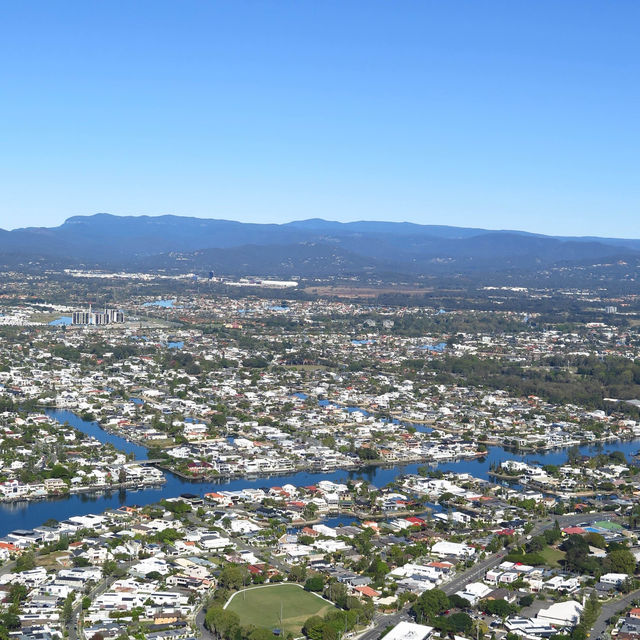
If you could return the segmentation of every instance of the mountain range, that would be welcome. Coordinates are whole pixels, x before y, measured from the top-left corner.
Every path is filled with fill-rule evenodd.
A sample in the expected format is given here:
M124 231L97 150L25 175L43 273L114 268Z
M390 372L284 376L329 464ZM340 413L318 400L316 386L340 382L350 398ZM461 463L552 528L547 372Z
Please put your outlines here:
M281 224L259 224L168 215L125 217L102 214L69 217L61 226L23 228L10 231L0 230L0 262L11 266L36 261L57 266L86 266L186 272L209 271L225 275L271 275L284 277L383 276L512 271L531 271L566 265L595 265L604 262L627 261L640 262L640 240L591 237L557 237L517 231L390 222L367 221L343 223L317 219L310 219Z

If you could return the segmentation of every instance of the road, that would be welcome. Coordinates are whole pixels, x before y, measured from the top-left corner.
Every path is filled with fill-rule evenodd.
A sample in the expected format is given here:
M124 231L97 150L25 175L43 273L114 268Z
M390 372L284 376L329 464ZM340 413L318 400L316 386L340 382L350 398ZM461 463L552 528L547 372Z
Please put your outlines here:
M215 640L215 637L204 625L205 616L206 612L204 607L198 611L195 618L195 622L200 634L200 637L204 640Z
M441 588L448 596L460 590L467 584L481 578L488 570L501 563L506 553L502 551L476 562L473 566L456 576ZM574 514L548 519L537 524L529 535L534 536L555 525L556 518L561 528L582 523L594 522L610 516L610 513ZM388 626L394 626L403 620L411 620L408 607L399 612L391 614L376 614L373 621L373 628L360 635L357 640L377 640ZM597 638L601 635L606 627L606 621L613 615L627 606L629 602L640 595L640 590L629 594L623 599L604 606L601 615L594 626L592 637ZM195 622L203 640L214 640L214 636L204 626L205 611L202 607L195 616ZM81 600L74 608L73 620L67 627L70 640L78 640L78 630L77 626L81 607ZM90 594L91 600L105 592L116 578L111 577L97 584ZM258 556L266 550L255 547L234 539L238 549L250 550ZM288 566L276 559L270 559L268 563L286 574ZM207 525L192 513L190 519L193 524ZM133 563L130 562L119 565L124 569Z
M16 566L16 560L12 560L7 562L0 567L0 575L4 575L4 574L13 572Z
M449 582L444 585L442 589L448 596L460 590L467 584L478 579L485 574L488 570L497 566L501 563L506 552L502 551L475 563L471 568L456 576ZM536 524L529 535L533 537L540 534L541 532L554 526L556 519L562 528L584 522L594 522L600 520L604 517L602 513L597 514L572 514L545 520Z
M481 578L488 570L498 565L503 561L506 551L501 551L477 562L467 570L455 576L452 580L441 587L448 596L460 590L469 583ZM529 535L534 536L538 535L543 531L554 526L556 519L561 528L576 525L580 523L589 523L612 517L610 512L603 513L583 514L572 514L548 518L536 524ZM374 620L374 628L359 637L359 640L377 640L387 626L396 624L400 621L411 619L407 610L387 616L377 616ZM605 619L609 618L614 613L610 613ZM592 632L592 637L597 638Z
M470 568L456 576L449 582L443 585L442 589L447 595L451 595L460 590L469 583L481 578L490 569L500 564L507 552L503 551L497 554L494 554L482 560L477 562Z
M358 640L377 640L382 632L389 626L394 626L403 620L408 622L411 618L406 609L399 612L387 615L381 614L376 614L373 621L374 627L371 629L358 636Z
M69 640L77 640L79 633L79 617L82 610L82 599L85 597L83 593L78 603L74 606L72 620L68 623L67 628L69 636ZM103 579L95 585L87 595L92 601L107 591L110 586L120 577L112 575ZM118 567L122 569L127 569L138 561L119 562ZM79 635L84 638L84 633Z
M249 544L238 537L239 538L231 538L238 551L249 551L261 559L267 551L269 550L263 547L257 547ZM277 558L269 557L268 561L264 561L270 566L280 571L283 575L287 575L290 569L289 565ZM188 515L189 521L195 525L207 528L211 525L204 521L193 512Z
M608 619L624 610L634 602L640 598L640 588L627 594L623 597L612 602L603 605L599 616L591 630L591 638L596 640L602 637L608 625Z

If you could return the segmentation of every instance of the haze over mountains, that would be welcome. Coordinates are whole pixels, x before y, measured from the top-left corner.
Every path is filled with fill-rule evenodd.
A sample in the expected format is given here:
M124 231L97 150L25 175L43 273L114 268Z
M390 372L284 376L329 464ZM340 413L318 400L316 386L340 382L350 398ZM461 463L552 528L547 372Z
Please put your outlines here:
M69 217L61 226L50 228L26 228L0 232L0 260L7 265L34 260L48 261L55 266L76 266L80 264L110 268L164 269L174 271L214 271L219 274L238 275L269 274L283 276L323 277L353 275L497 272L514 269L528 271L560 265L586 265L629 260L636 264L640 259L640 240L590 237L555 237L517 231L493 231L484 229L388 222L359 222L343 223L312 219L280 224L257 224L173 216L120 217L107 214Z

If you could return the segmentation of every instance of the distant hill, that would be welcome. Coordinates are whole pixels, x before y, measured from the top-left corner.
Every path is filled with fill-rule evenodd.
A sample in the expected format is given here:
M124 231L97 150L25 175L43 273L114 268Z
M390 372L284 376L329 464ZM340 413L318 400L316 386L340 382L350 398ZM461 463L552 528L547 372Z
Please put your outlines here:
M0 230L0 262L7 264L44 260L56 265L92 264L108 267L202 271L240 275L268 274L286 276L299 275L304 277L417 275L447 273L495 272L509 270L536 270L564 264L595 265L603 261L636 260L640 257L640 240L586 237L555 237L510 230L498 231L484 229L407 223L366 221L342 223L318 219L303 220L284 224L253 224L224 220L171 216L121 217L103 213L95 215L71 217L58 227Z

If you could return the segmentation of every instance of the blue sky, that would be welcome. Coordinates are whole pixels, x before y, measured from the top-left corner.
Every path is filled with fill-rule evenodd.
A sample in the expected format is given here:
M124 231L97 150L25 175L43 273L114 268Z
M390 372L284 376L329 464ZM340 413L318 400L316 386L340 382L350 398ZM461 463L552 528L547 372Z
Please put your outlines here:
M519 229L556 234L640 237L640 2L631 1L398 0L192 1L35 1L3 3L0 21L0 227L60 224L67 216L103 212L125 215L165 213L277 223L312 217L340 220L372 219Z

